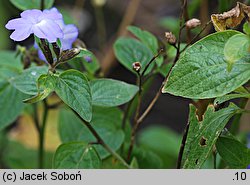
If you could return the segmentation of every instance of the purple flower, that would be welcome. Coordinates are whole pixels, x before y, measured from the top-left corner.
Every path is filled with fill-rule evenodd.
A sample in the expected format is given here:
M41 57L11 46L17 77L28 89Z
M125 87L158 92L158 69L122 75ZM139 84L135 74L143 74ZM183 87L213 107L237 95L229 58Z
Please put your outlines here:
M63 19L58 19L60 20L55 20L55 21L59 26L63 33L63 37L60 39L61 43L61 49L64 50L71 49L72 47L73 42L75 41L78 36L78 30L76 26L72 24L65 25ZM59 11L55 8L53 8L49 10L44 10L44 13L48 15L53 14L60 14ZM45 57L40 49L39 48L38 53L39 58L46 61ZM38 48L37 44L35 42L35 48Z
M62 20L62 16L59 12L46 10L43 11L35 9L31 9L33 10L27 10L22 12L21 14L21 18L11 19L13 20L8 21L8 22L5 27L10 30L16 30L9 37L15 41L20 41L24 40L30 36L30 34L33 34L40 38L47 39L50 43L55 42L59 38L63 38L63 32L59 25L58 26L57 21L61 21Z

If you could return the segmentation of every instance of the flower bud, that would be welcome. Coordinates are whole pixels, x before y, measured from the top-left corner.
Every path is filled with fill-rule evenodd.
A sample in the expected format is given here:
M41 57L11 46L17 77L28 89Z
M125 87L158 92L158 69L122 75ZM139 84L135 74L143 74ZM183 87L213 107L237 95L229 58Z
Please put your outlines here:
M167 40L168 43L172 45L176 43L176 39L175 35L171 32L165 32L165 36Z
M81 49L77 48L72 48L74 49L65 50L61 53L60 60L59 58L60 63L63 62L67 61L73 58L78 55L81 51Z
M201 21L198 19L195 18L188 20L185 25L187 25L185 26L189 29L192 29L201 25Z
M135 62L131 65L133 65L133 70L136 70L134 71L139 72L141 68L141 66L140 62Z

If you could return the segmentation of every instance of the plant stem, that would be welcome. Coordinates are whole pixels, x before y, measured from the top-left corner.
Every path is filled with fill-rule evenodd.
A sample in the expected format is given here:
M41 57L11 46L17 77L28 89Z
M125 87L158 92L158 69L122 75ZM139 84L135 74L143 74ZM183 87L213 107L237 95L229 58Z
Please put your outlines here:
M139 88L138 97L138 101L136 109L136 111L134 119L134 126L132 130L130 141L130 144L127 157L127 161L130 161L134 145L135 141L136 132L139 125L138 120L141 106L141 102L142 96L141 97L142 89L142 76L138 71L138 84ZM143 72L147 69L145 67L145 70ZM151 61L153 61L152 59ZM149 63L151 63L150 61Z
M207 27L211 22L211 19L210 21L206 23L200 32L184 47L185 48L181 50L180 53L184 52L195 40L196 42L196 39L198 39L200 35L204 32Z
M213 151L213 161L214 169L216 169L217 157L217 155L216 151Z
M92 126L90 123L85 121L76 111L71 108L71 109L76 115L84 124L90 131L97 140L97 143L101 145L111 154L119 161L125 166L128 168L131 168L122 157L110 148L104 141Z
M44 101L44 110L43 115L42 124L40 128L39 137L39 168L42 169L44 168L44 143L45 139L44 141L45 131L47 119L48 114L48 110L47 103L44 99L43 103Z
M40 5L41 10L44 10L44 4L45 6L44 0L41 0L41 7Z
M189 127L189 120L188 123L186 126L183 136L181 145L178 156L177 165L177 169L180 169L181 167L183 155L184 150L185 146L188 133Z

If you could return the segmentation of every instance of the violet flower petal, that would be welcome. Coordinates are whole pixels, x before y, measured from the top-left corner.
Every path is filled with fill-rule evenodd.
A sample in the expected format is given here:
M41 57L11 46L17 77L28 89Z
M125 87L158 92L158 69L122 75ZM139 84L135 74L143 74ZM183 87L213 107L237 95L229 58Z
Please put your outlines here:
M29 37L32 32L30 27L24 27L21 29L16 29L10 36L11 39L15 41L20 41L24 40Z
M25 27L31 27L32 25L30 22L22 18L15 18L17 19L13 19L9 21L8 22L5 26L7 29L12 30L17 29L21 29Z
M53 19L55 21L64 19L63 18L63 17L61 13L56 9L58 8L53 7L55 8L51 8L50 10L45 10L43 11L43 15L42 17L46 19Z
M63 33L61 29L54 21L48 19L44 19L46 20L43 20L37 24L33 26L33 31L34 33L37 37L47 39L50 43L55 42L56 42L57 38L63 38Z
M74 41L75 41L78 36L78 30L76 26L72 24L68 24L70 25L65 25L63 29L64 36L62 40L61 41L63 50L70 49L72 48L72 45Z
M26 10L24 11L20 14L22 18L24 18L28 20L34 24L35 24L40 20L38 20L42 15L43 14L41 10L33 9L31 10Z

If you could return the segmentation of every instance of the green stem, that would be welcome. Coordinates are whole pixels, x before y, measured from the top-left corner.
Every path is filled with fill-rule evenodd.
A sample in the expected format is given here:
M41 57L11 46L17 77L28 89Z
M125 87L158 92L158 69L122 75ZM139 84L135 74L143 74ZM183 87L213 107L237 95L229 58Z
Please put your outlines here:
M122 157L106 144L104 141L92 126L90 123L85 121L76 111L71 108L71 109L76 115L84 124L90 131L97 140L97 143L101 145L114 157L119 161L125 166L128 168L131 168Z
M46 125L48 113L48 109L46 101L44 101L44 110L42 124L40 128L39 137L39 160L38 158L39 162L39 168L42 169L44 168L44 143L45 139L44 141L45 131Z

